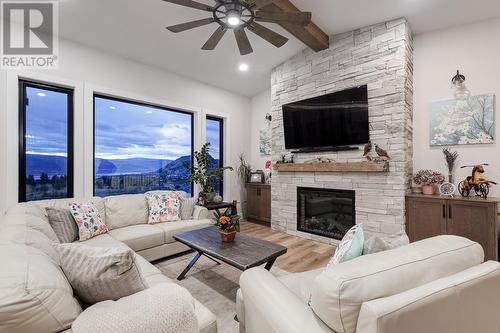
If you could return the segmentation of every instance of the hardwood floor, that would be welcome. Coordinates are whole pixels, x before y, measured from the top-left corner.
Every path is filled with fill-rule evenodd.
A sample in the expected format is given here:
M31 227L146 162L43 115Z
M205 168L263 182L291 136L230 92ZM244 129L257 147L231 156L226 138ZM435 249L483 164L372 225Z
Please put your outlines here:
M241 221L241 232L245 233L254 237L276 243L288 247L287 253L277 259L275 265L283 270L294 273L308 271L326 266L335 251L335 246L330 245L286 234L278 231L274 231L269 227L246 221Z

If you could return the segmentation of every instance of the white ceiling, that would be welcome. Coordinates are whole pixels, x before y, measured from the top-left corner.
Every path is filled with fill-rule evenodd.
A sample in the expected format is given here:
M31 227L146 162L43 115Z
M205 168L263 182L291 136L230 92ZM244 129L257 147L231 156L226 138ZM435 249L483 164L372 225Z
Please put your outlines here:
M65 38L114 54L173 72L189 78L226 89L247 96L252 96L270 86L269 75L272 69L304 48L303 44L275 24L265 24L271 28L291 39L286 45L278 49L248 31L254 53L246 56L240 56L232 33L227 33L215 51L202 51L201 47L216 28L216 23L177 34L167 31L165 27L171 25L208 17L210 13L183 7L159 0L60 0L60 34ZM500 16L500 1L496 0L292 0L299 9L313 12L313 21L330 35L351 30L391 19L405 16L409 20L412 30L416 34ZM238 72L237 66L243 62L248 63L251 69L245 73ZM214 4L212 0L198 0L208 4Z

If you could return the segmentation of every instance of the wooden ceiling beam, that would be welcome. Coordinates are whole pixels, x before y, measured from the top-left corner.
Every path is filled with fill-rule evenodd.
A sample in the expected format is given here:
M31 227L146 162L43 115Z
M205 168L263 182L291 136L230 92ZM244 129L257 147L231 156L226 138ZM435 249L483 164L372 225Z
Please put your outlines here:
M329 46L329 36L314 23L312 22L305 26L301 26L284 23L280 24L282 27L313 50L317 52L327 49ZM301 11L289 0L273 0L273 3L262 8L263 11L273 11L294 12Z

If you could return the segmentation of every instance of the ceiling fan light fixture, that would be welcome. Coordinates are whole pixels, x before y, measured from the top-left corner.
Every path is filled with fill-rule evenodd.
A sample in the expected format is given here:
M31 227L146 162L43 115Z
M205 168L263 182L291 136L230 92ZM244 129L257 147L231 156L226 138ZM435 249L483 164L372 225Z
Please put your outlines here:
M236 27L240 25L242 21L241 22L241 17L238 13L234 12L227 15L227 23L229 26Z

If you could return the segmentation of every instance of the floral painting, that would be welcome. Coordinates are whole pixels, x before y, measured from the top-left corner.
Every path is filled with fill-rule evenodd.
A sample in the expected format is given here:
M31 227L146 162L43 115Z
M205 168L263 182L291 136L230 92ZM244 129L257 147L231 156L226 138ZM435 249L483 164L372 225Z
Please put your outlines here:
M455 100L439 101L432 104L430 118L430 146L454 145L477 144L486 144L494 142L495 123L494 114L494 94L486 94L480 95L472 96L462 100Z
M267 156L271 155L271 130L269 129L263 129L265 130L260 130L260 141L259 145L260 153L263 156Z

